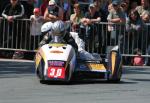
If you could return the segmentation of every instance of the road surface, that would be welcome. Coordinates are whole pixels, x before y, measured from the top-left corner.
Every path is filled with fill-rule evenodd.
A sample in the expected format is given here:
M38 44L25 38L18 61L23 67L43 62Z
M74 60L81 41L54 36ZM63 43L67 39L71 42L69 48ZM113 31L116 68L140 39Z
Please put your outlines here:
M0 103L149 103L150 99L150 68L130 68L124 67L123 70L123 74L121 82L116 84L110 83L108 83L104 81L79 81L69 85L67 84L54 83L52 84L41 84L36 77L34 71L34 63L29 61L18 61L0 60Z

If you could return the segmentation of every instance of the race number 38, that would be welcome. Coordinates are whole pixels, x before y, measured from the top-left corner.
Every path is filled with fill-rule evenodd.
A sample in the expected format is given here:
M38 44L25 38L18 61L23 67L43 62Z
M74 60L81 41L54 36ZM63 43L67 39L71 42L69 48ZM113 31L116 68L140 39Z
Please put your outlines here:
M49 67L48 70L48 77L51 78L60 78L61 79L65 78L65 69L62 67Z

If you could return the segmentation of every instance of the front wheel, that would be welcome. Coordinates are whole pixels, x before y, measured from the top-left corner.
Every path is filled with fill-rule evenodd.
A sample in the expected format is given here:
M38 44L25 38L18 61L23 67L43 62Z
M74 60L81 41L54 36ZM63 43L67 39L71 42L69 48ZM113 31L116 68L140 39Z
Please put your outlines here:
M44 66L45 64L43 58L40 62L38 67L36 73L40 81L43 81L44 79Z
M108 79L108 81L113 82L120 82L122 74L122 59L121 55L117 52L115 51L111 51L111 52L109 56L108 68L110 71L110 75Z

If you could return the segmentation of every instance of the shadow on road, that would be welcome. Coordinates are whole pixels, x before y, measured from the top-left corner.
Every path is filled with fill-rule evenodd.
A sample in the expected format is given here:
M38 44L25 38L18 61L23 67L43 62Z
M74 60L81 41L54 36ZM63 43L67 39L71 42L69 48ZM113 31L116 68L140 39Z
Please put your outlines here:
M125 79L136 82L149 82L150 80L150 68L146 68L142 67L143 68L137 67L132 68L134 67L130 68L125 68L123 71L125 75L127 75ZM130 75L132 76L129 76Z
M145 68L133 67L135 68L131 67L133 68L124 68L123 71L124 74L150 74L150 68Z
M116 83L109 82L106 80L102 80L98 79L100 80L96 79L97 80L92 79L88 80L90 79L86 80L76 80L69 82L60 82L56 81L58 82L54 81L43 81L39 82L42 84L49 85L81 85L94 84L135 84L138 82L128 81L127 82L122 80L120 82Z
M18 77L28 75L34 74L34 69L35 71L34 67L34 64L29 62L24 62L10 61L12 62L8 61L10 62L6 61L0 61L0 78L5 78Z

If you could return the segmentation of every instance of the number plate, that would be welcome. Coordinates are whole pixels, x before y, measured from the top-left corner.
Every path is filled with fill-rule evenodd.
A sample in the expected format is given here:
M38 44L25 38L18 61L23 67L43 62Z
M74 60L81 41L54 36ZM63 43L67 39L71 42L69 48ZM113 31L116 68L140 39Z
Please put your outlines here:
M49 67L48 70L48 77L51 78L55 78L64 79L65 77L65 68L63 67Z

